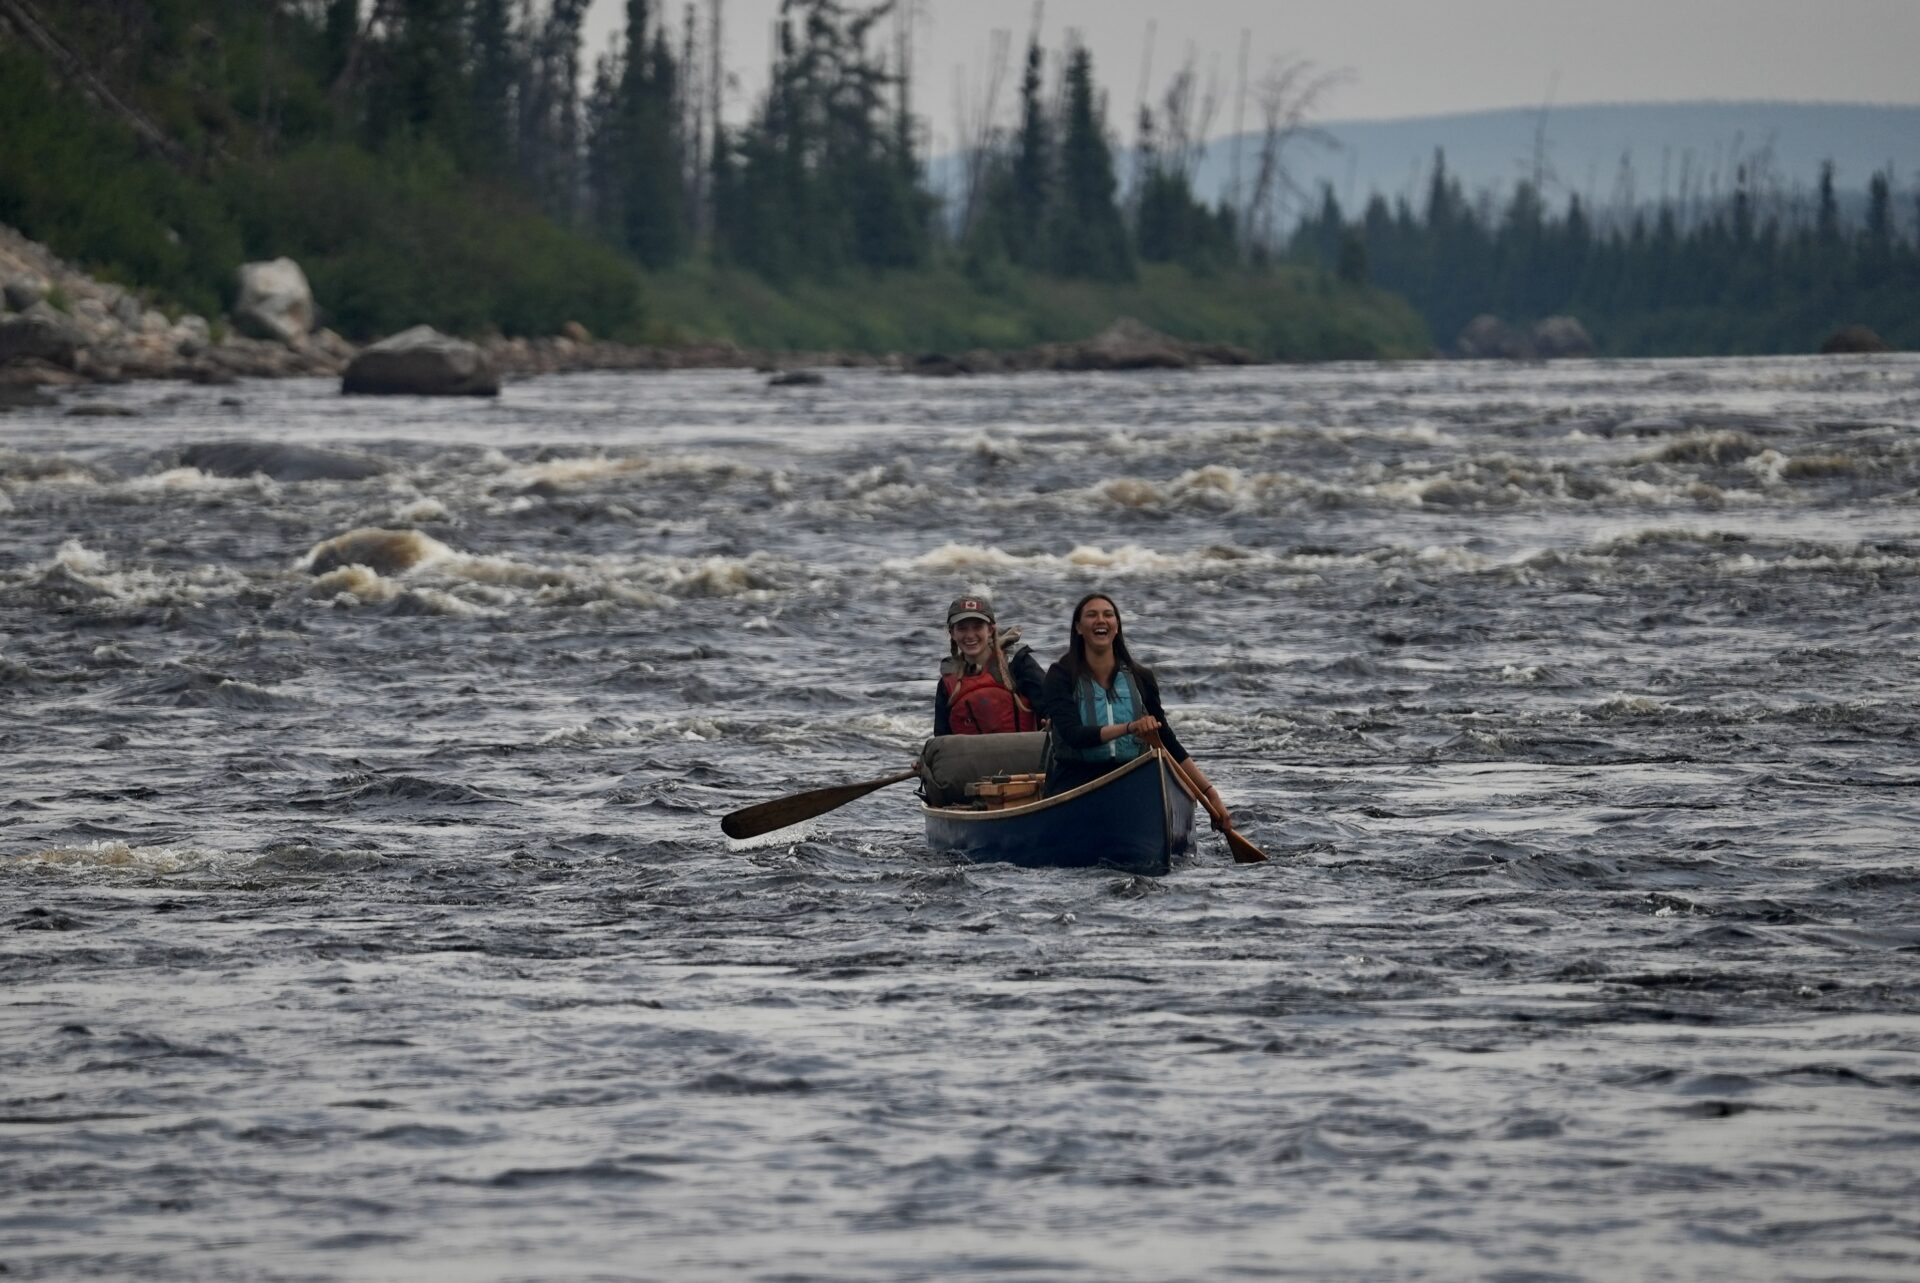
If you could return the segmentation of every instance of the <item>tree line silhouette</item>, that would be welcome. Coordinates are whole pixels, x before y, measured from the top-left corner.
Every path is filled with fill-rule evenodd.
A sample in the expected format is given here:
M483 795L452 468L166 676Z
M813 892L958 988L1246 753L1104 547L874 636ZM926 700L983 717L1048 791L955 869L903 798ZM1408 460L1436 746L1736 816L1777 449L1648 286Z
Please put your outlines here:
M1920 347L1920 323L1911 304L1920 293L1920 195L1910 232L1899 227L1891 173L1873 173L1859 217L1844 215L1831 162L1823 166L1810 200L1779 191L1758 161L1736 166L1732 191L1699 201L1663 199L1650 207L1590 211L1576 192L1555 212L1533 179L1520 181L1504 201L1470 200L1437 152L1421 209L1374 194L1357 217L1349 218L1329 186L1290 237L1290 254L1356 280L1369 280L1409 298L1443 345L1482 313L1523 324L1556 314L1573 314L1589 328L1604 353L1628 355L1809 352L1843 325L1866 324L1895 347Z
M1133 282L1172 264L1149 280L1201 292L1209 280L1258 285L1276 258L1323 266L1323 282L1373 283L1409 298L1442 345L1481 312L1518 322L1571 311L1614 353L1804 350L1837 324L1864 321L1898 344L1920 345L1909 303L1920 280L1920 244L1897 225L1890 174L1876 175L1862 216L1844 216L1827 172L1817 201L1786 206L1749 170L1723 202L1594 214L1575 196L1551 210L1538 181L1522 182L1506 200L1469 199L1438 157L1422 208L1376 196L1351 217L1330 192L1288 233L1285 149L1311 131L1310 112L1337 78L1294 59L1249 82L1244 45L1234 135L1254 140L1244 183L1237 140L1231 182L1211 200L1195 189L1221 90L1187 62L1150 104L1144 71L1131 148L1119 151L1090 53L1070 35L1062 49L1043 48L1036 26L1016 66L1009 34L999 32L944 195L929 187L926 130L914 112L912 3L782 0L765 87L743 120L722 112L730 75L720 55L725 0L695 0L673 15L658 0L626 0L624 28L587 68L581 0L8 0L0 8L0 221L51 229L69 252L207 307L243 254L296 254L343 331L368 335L425 317L451 329L549 333L575 318L601 333L636 332L643 284L633 265L664 273L686 264L735 267L781 287L903 270L960 268L982 294L1017 301L1033 281ZM100 94L85 112L53 102L29 50L6 41L10 13L49 16L77 61L140 91L133 132L108 130ZM1239 128L1251 97L1254 131Z
M553 0L541 11L502 0L321 0L314 39L283 40L281 58L308 56L329 113L274 113L271 148L301 142L292 117L381 153L397 147L432 148L462 172L509 184L562 225L585 229L655 270L702 253L773 279L925 266L945 254L985 273L1000 265L1070 278L1129 281L1138 261L1220 265L1234 259L1242 228L1224 202L1211 208L1194 195L1192 138L1155 147L1152 109L1143 112L1135 199L1125 202L1090 52L1073 41L1051 57L1035 33L1027 49L1014 130L987 129L971 142L974 177L961 218L946 217L928 184L923 130L911 111L911 7L826 0L782 0L766 88L743 123L722 119L721 0L686 6L676 21L654 0L626 0L624 32L594 64L587 93L579 91L586 0ZM298 74L285 66L261 70L260 99L281 102ZM161 0L182 13L232 0Z

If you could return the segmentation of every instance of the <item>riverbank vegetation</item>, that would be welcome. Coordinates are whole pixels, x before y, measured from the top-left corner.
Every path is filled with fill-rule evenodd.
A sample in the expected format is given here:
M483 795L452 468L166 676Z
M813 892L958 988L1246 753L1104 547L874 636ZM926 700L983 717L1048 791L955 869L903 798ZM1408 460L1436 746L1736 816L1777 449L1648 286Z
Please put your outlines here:
M789 0L763 95L743 122L723 118L718 0L674 23L650 0L628 0L624 35L584 69L585 0L526 5L506 0L0 0L0 218L88 269L209 315L229 300L238 262L288 254L304 266L329 325L365 339L423 321L461 333L549 334L569 321L622 340L723 339L759 346L893 350L1008 346L1089 335L1124 313L1179 337L1241 344L1262 358L1421 355L1430 345L1421 322L1397 297L1255 251L1243 207L1208 206L1192 194L1190 152L1150 147L1123 188L1090 55L1071 44L1055 56L1029 42L1016 122L1004 131L982 114L959 209L944 207L927 186L922 128L911 110L911 12L825 0Z

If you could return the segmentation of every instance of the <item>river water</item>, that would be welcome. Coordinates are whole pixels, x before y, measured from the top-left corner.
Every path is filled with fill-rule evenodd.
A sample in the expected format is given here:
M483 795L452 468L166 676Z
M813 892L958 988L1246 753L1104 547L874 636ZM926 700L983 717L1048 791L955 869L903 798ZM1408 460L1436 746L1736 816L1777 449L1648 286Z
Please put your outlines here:
M8 1279L465 1280L1912 1280L1920 1276L1920 657L1920 358L1509 365L1422 364L932 381L860 371L790 390L743 371L551 378L510 385L497 403L342 398L321 382L112 388L91 401L135 417L19 411L0 419L0 1258ZM751 800L898 771L928 730L945 601L987 589L1043 655L1058 653L1076 596L1110 590L1183 735L1271 863L1236 867L1212 834L1166 879L960 866L926 850L907 785L747 845L723 838L717 817Z

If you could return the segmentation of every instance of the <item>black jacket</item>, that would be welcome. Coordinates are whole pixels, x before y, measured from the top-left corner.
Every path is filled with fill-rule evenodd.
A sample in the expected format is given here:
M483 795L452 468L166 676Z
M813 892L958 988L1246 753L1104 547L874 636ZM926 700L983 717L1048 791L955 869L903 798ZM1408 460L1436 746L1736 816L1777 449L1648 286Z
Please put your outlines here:
M1050 730L1062 745L1077 750L1087 750L1098 746L1100 727L1083 723L1081 706L1064 662L1056 662L1047 670L1038 707L1049 722ZM1186 761L1189 756L1171 727L1160 698L1157 682L1150 671L1137 667L1128 667L1145 712L1160 719L1162 741L1176 761Z

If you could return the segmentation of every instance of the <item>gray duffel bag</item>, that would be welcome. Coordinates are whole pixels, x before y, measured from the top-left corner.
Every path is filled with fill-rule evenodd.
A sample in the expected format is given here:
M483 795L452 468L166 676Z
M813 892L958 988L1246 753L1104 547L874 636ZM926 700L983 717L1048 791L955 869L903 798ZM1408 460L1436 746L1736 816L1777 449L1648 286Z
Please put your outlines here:
M967 801L966 785L996 775L1046 773L1049 735L1043 731L1022 733L936 736L926 741L919 757L921 797L931 806L953 805Z

